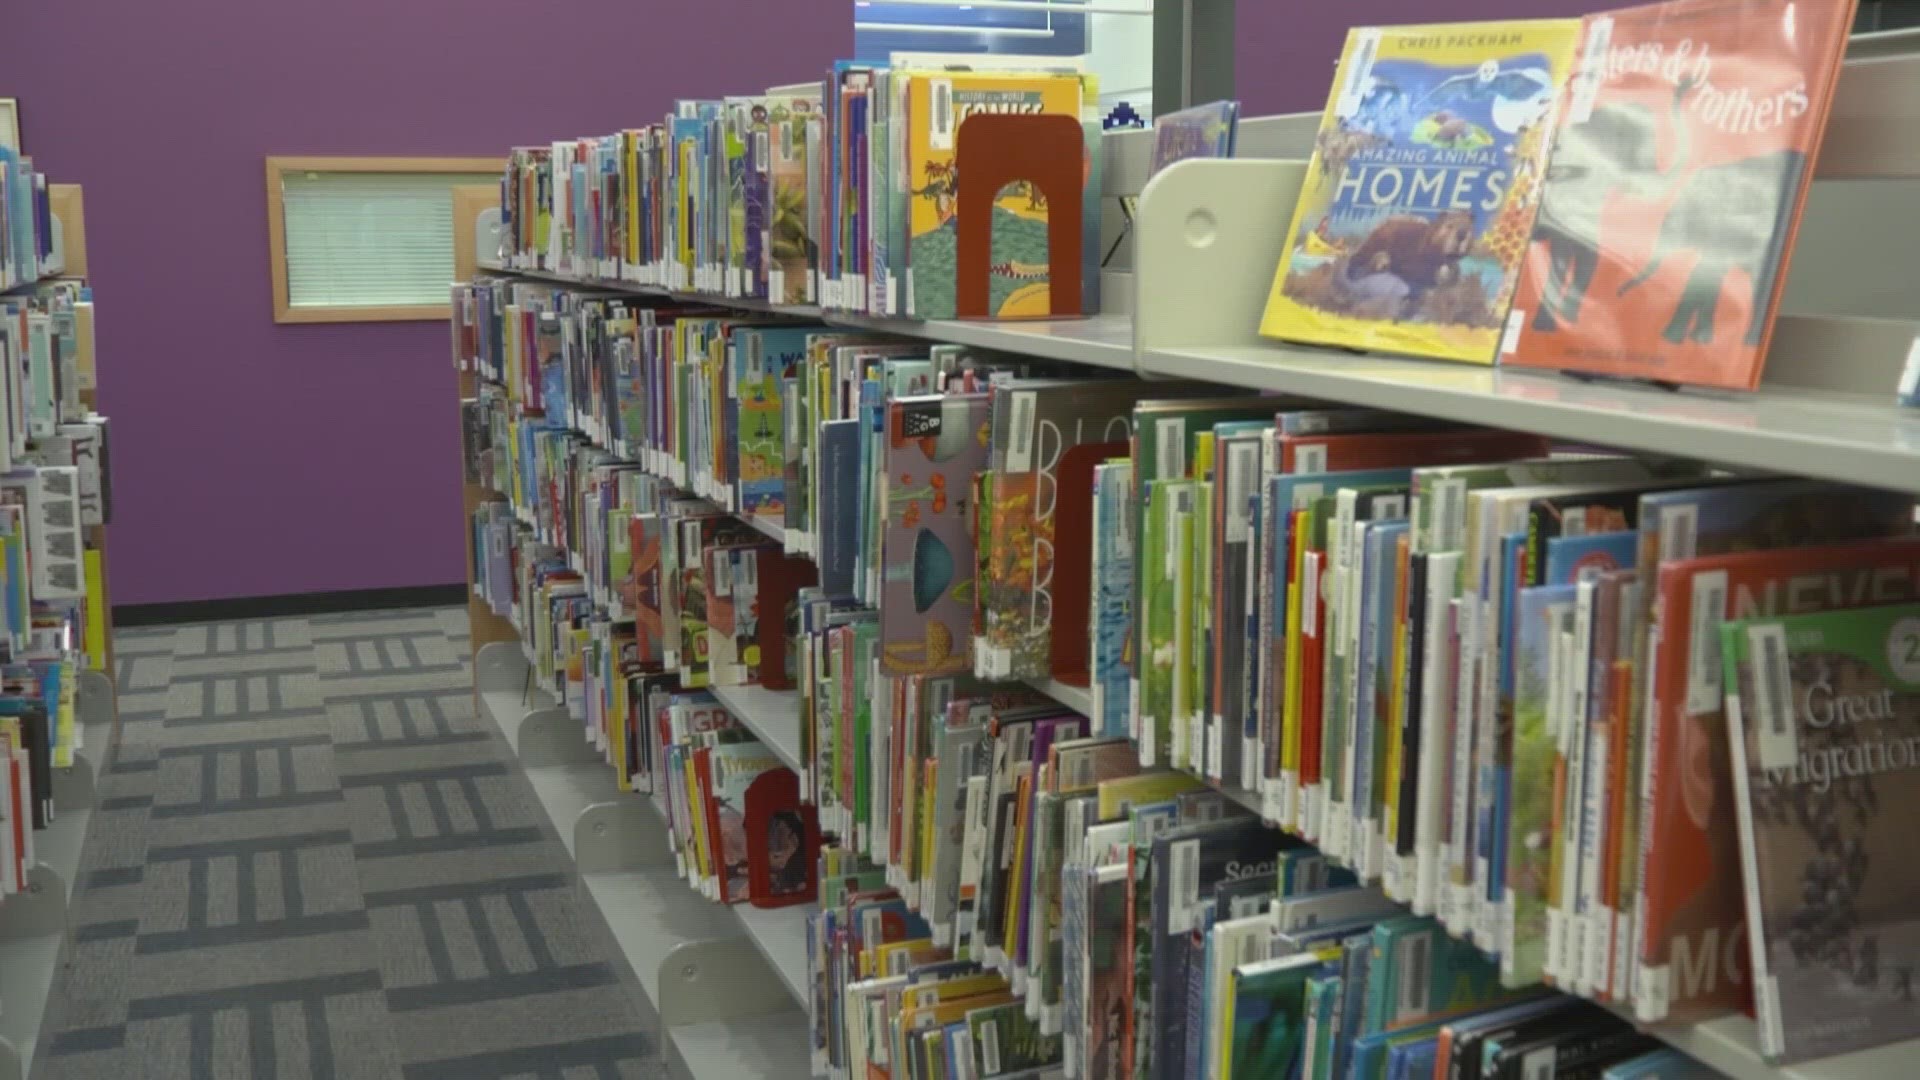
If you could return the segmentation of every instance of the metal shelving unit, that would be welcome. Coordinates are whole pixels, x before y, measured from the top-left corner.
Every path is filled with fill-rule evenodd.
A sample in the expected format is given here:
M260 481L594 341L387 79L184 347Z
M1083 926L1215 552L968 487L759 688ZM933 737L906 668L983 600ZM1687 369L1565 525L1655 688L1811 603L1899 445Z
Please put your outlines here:
M1906 264L1861 266L1848 226L1885 233L1914 228L1906 214L1863 221L1870 191L1827 183L1834 180L1920 180L1920 57L1858 50L1843 72L1814 190L1762 388L1753 393L1715 393L1579 380L1549 373L1346 353L1267 341L1257 331L1319 115L1249 118L1240 129L1240 160L1183 162L1147 180L1151 138L1136 132L1108 135L1103 170L1109 194L1140 196L1130 241L1122 242L1105 282L1107 313L1090 319L1002 323L882 318L505 269L527 277L694 301L1137 373L1148 378L1185 378L1547 434L1564 440L1695 459L1737 469L1800 475L1920 493L1920 413L1891 404L1899 370L1920 343L1920 294ZM641 910L682 942L636 940L644 932L627 925L622 947L637 968L712 937L739 942L729 986L756 980L777 987L789 1007L672 1024L672 1059L681 1074L799 1075L809 1046L804 1021L791 1005L805 1003L805 908L729 911L694 897L669 868L587 872L605 836L575 843L587 887L619 931ZM1736 1080L1872 1080L1903 1075L1920 1059L1920 1041L1776 1069L1759 1058L1752 1020L1731 1016L1700 1023L1655 1026L1652 1033ZM798 695L751 688L718 688L715 695L791 767L801 767ZM557 773L541 800L555 813L578 815L578 828L612 828L617 819L581 796L562 795ZM636 851L660 841L649 799L629 796L628 832L617 841ZM1089 711L1088 692L1050 679L1031 684L1072 709ZM528 763L555 749L536 729L508 733ZM1871 295L1834 306L1835 281L1869 279L1885 284ZM1215 783L1230 799L1258 813L1260 796ZM482 690L490 711L525 705ZM1117 215L1108 215L1103 246L1119 240ZM657 977L646 987L655 1003L672 994ZM1904 261L1913 244L1892 244Z
M97 763L103 760L113 732L114 696L111 680L101 672L84 672L77 687L76 718L84 733L72 767L55 771L53 785L56 816L46 829L33 834L36 862L31 871L31 891L0 900L0 1080L24 1080L30 1076L46 1007L68 934L68 911L84 843L94 813Z

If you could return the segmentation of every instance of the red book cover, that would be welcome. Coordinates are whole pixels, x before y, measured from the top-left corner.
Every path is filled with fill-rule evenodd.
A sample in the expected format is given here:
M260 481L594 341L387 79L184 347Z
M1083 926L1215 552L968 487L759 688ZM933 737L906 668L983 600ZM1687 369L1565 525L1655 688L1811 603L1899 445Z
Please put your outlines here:
M1094 488L1093 470L1099 463L1127 454L1130 445L1121 441L1077 445L1062 455L1057 471L1056 507L1052 519L1054 529L1051 578L1050 669L1054 678L1080 688L1090 685L1089 617L1091 605L1091 563L1095 541L1092 530Z
M1589 17L1580 72L1570 85L1500 362L1723 388L1753 389L1758 384L1789 259L1855 13L1855 0L1672 0Z
M1920 538L1895 538L1815 547L1757 551L1663 563L1659 570L1658 631L1649 749L1654 758L1643 878L1645 926L1641 947L1642 979L1655 1006L1666 1001L1671 1019L1694 1019L1737 1008L1751 1011L1743 886L1730 750L1724 707L1719 627L1722 621L1898 603L1920 596Z
M1482 429L1429 432L1282 435L1277 440L1280 451L1280 475L1502 461L1546 456L1550 451L1550 441L1537 435Z
M779 907L809 902L816 896L816 867L820 842L816 809L800 802L797 774L781 768L761 774L747 789L744 810L748 846L749 902L756 907Z
M1324 639L1327 604L1323 597L1314 602L1311 621L1303 614L1300 684L1300 705L1301 741L1300 779L1303 786L1319 783L1322 778L1321 766L1323 715L1322 685L1324 673ZM1323 588L1326 557L1325 551L1308 551L1304 557L1308 564L1304 577L1308 588Z

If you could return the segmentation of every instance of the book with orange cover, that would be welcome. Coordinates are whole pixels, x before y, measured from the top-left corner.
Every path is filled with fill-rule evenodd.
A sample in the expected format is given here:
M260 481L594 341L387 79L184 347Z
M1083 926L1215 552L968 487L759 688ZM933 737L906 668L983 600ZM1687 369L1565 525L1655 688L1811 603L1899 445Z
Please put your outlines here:
M1798 224L1813 172L1856 6L1854 0L1671 0L1589 17L1580 70L1566 94L1544 193L1502 348L1502 363L1716 387L1751 389L1758 384Z
M1920 597L1920 538L1903 537L1814 547L1759 551L1667 562L1660 567L1654 675L1651 808L1646 826L1641 984L1652 992L1648 1004L1664 1005L1669 1019L1691 1019L1749 1006L1743 892L1718 628L1723 621L1897 603Z

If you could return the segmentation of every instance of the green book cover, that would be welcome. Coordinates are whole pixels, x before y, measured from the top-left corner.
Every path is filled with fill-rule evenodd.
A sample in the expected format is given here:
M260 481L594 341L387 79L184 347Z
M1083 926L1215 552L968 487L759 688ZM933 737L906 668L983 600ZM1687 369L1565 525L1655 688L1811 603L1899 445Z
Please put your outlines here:
M1140 730L1141 758L1143 766L1169 765L1174 744L1176 712L1176 661L1185 625L1180 619L1185 610L1178 586L1182 552L1182 523L1190 518L1196 484L1186 479L1150 482L1146 495L1151 511L1145 516L1139 560L1148 583L1143 607L1144 643L1140 666Z
M1332 973L1310 975L1307 984L1305 1009L1305 1049L1301 1080L1336 1080L1333 1067L1336 1056L1337 1024L1338 1010L1343 994L1343 981L1340 975Z
M1224 1050L1223 1075L1227 1080L1284 1080L1293 1075L1305 1051L1308 1008L1308 984L1322 968L1318 958L1309 953L1236 966L1230 977L1227 1026L1231 1036Z
M1060 1062L1062 1053L1062 1037L1043 1035L1038 1021L1027 1017L1024 1003L1015 1001L968 1011L966 1021L975 1049L974 1061L981 1077L991 1077L1045 1067Z

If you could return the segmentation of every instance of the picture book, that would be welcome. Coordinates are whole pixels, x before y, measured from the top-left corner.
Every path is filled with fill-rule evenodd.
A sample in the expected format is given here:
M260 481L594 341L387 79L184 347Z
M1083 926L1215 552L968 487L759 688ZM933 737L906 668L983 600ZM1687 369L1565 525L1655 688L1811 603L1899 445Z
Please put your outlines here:
M1547 540L1544 582L1560 582L1584 580L1612 570L1633 568L1637 550L1637 535L1630 530L1555 536Z
M1058 541L1061 527L1070 522L1082 536L1091 498L1092 466L1127 450L1131 410L1142 395L1159 389L1143 382L1109 380L1016 380L995 390L992 465L995 496L987 543L990 574L981 587L986 629L984 647L976 647L976 673L985 678L1040 678L1052 674L1052 629L1056 616L1075 625L1055 601L1077 594L1085 611L1085 569L1091 537L1071 551Z
M1920 604L1903 604L1728 622L1721 629L1726 678L1726 706L1761 1054L1775 1065L1912 1038L1919 1034L1910 985L1917 947L1904 905L1916 892L1908 852L1915 795L1914 729L1920 713Z
M1233 158L1240 108L1239 102L1230 100L1214 102L1164 114L1153 121L1154 149L1149 176L1155 174L1178 161L1196 158Z
M1510 817L1508 830L1497 840L1506 846L1508 861L1504 882L1504 918L1509 925L1499 953L1502 982L1509 986L1529 985L1540 980L1546 960L1549 865L1553 848L1560 840L1552 829L1555 784L1556 724L1567 722L1550 693L1550 684L1557 671L1558 626L1570 615L1576 587L1569 585L1547 585L1520 590L1511 643L1515 669L1512 726Z
M1081 77L1071 74L946 71L909 75L906 180L910 192L907 315L925 319L952 319L957 315L959 185L955 138L962 123L974 114L1057 115L1079 121L1084 97ZM993 201L988 312L992 318L1043 317L1050 313L1047 198L1031 181L1005 186Z
M1574 19L1353 29L1349 33L1307 176L1292 218L1260 331L1272 337L1491 364L1539 202L1558 95L1572 73L1581 24Z
M888 406L883 456L886 475L885 531L882 543L882 670L889 675L955 673L969 669L976 561L970 520L972 475L986 466L988 451L988 398L986 394L951 395L897 399Z
M1748 1006L1751 996L1744 964L1728 960L1744 945L1745 929L1734 793L1721 691L1724 681L1717 627L1722 620L1804 615L1830 610L1901 603L1920 597L1920 541L1900 538L1669 561L1659 571L1658 627L1651 664L1655 673L1648 745L1652 747L1650 809L1646 832L1641 977L1650 1011L1661 1005L1669 1018L1690 1019Z
M746 900L750 892L749 851L760 839L748 835L746 805L748 790L763 773L785 768L771 749L757 742L742 742L713 747L709 753L707 769L710 779L702 794L707 818L707 835L714 838L717 855L718 899L732 904ZM790 838L796 845L805 837L801 833Z
M1785 0L1668 0L1590 17L1581 75L1568 95L1500 362L1683 384L1752 389L1758 385L1789 260L1853 21L1855 0L1808 5Z

